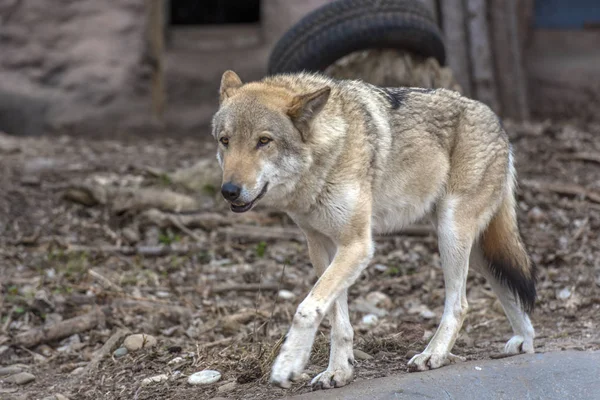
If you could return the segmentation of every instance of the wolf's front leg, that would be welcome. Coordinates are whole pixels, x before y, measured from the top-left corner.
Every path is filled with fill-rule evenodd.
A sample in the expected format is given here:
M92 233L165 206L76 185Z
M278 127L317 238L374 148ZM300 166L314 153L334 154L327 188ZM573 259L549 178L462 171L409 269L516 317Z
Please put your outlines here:
M294 317L290 330L272 369L271 381L277 385L286 388L290 386L291 382L299 378L308 360L317 329L325 314L337 300L332 315L335 321L332 327L332 335L336 335L332 348L330 368L313 380L313 384L324 388L333 386L341 386L349 382L352 376L352 368L340 367L342 361L348 364L353 363L351 337L347 331L352 331L347 313L346 292L367 265L373 253L373 248L369 220L356 225L348 232L344 232L332 263L321 276L305 300L300 304ZM339 381L335 374L339 371Z
M311 383L314 389L325 389L344 386L350 382L354 375L353 336L353 330L349 318L347 296L347 291L344 291L335 301L328 314L331 325L331 339L329 365L326 370L315 376ZM334 259L337 249L335 244L329 237L311 229L303 229L307 239L310 260L319 278Z

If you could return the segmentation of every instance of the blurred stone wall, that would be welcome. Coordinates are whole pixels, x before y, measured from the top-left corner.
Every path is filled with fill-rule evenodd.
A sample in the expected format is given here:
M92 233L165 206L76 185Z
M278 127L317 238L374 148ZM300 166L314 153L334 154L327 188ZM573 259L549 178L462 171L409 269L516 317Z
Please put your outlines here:
M114 127L115 119L106 117L119 115L119 109L137 97L143 96L146 89L143 58L145 49L144 35L145 11L144 0L1 0L0 8L0 130L21 135L37 135L47 131L66 131L86 126L90 130Z

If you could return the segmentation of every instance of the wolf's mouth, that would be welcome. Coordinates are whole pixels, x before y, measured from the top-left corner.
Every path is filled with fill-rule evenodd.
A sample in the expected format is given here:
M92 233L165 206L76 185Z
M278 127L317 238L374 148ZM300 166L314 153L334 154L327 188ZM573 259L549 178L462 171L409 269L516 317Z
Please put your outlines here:
M248 203L231 203L230 205L231 211L238 213L242 213L250 210L256 202L266 194L268 186L268 182L267 182L259 194L255 199Z

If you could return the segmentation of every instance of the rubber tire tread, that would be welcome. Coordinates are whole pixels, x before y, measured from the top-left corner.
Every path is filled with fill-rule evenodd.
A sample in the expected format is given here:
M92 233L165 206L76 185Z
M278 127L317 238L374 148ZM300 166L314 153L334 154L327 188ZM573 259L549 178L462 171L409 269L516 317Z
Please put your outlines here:
M311 12L286 32L273 49L269 61L269 74L273 74L306 70L311 71L323 70L340 58L355 51L373 48L393 48L407 50L425 57L435 57L441 65L445 65L445 49L441 33L430 11L417 0L381 0L377 2L370 0L337 0Z

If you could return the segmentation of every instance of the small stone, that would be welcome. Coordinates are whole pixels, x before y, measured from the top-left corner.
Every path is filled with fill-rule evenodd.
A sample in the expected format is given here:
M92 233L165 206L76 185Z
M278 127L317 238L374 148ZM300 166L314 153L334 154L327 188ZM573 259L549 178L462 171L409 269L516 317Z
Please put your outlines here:
M378 317L374 314L366 314L362 319L362 323L368 326L373 326L377 324L378 322Z
M482 368L478 366L475 366L475 370L480 371L482 370Z
M157 344L157 340L153 336L144 334L134 334L128 336L124 341L123 345L127 348L128 351L135 351L144 348L149 348L153 347Z
M43 344L37 347L39 348L35 349L44 356L47 357L49 357L53 355L54 351L50 346Z
M427 341L433 337L434 333L432 330L425 330L422 339L423 341Z
M81 340L78 334L75 334L61 341L61 346L56 349L59 352L68 352L80 349L81 347Z
M535 206L529 211L527 215L528 219L530 222L534 222L536 223L544 221L546 218L546 213L539 208L539 207Z
M161 375L158 375L146 378L141 381L142 385L147 385L149 384L162 382L168 380L168 375L164 374L159 374Z
M366 301L376 307L386 309L390 309L393 305L391 300L389 296L383 293L378 291L374 291L369 293L366 297Z
M221 377L221 373L217 371L213 370L202 370L204 371L197 372L193 374L188 377L188 383L192 385L197 385L210 384L219 381Z
M419 314L422 318L427 319L431 319L435 318L436 314L432 311L427 308L424 308Z
M17 374L27 369L28 367L27 365L21 364L15 364L8 366L4 367L0 367L0 377Z
M182 330L180 326L171 326L173 327L166 328L162 330L161 329L161 334L168 337L173 336L178 330Z
M128 352L127 348L123 347L120 347L113 352L113 356L116 358L120 358L128 354Z
M5 379L5 382L14 383L18 385L23 385L31 382L35 380L36 378L34 375L27 372L21 372L14 375L12 375Z
M70 400L67 397L59 393L55 394L55 396L56 400Z
M222 385L218 387L217 392L220 393L227 393L235 389L237 385L235 381L234 381Z
M352 308L362 313L369 314L374 314L379 317L383 317L387 315L388 311L374 306L366 300L358 297L352 305Z
M75 376L80 374L86 369L83 367L78 367L76 368L70 372L71 377L72 376Z
M309 381L311 378L309 374L305 372L299 376L297 380L298 382Z
M128 227L123 229L122 233L124 237L129 244L135 244L139 242L140 240L140 236L138 231L137 230L130 227Z
M354 349L353 352L355 359L364 360L368 360L373 359L373 356L363 351L358 349Z
M288 290L283 289L278 292L278 297L284 300L293 300L296 296L294 293Z
M564 288L557 294L557 298L561 300L567 300L571 295L571 290L568 288Z
M181 357L175 357L174 359L170 360L167 364L167 365L171 365L178 364L184 361L185 360Z
M375 264L374 267L377 271L382 272L386 272L388 269L389 268L385 265L381 264Z

